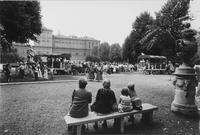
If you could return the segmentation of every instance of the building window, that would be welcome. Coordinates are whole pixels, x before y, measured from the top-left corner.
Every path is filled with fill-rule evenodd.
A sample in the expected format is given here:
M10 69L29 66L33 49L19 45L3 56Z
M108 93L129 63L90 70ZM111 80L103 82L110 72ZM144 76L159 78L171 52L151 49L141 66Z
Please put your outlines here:
M76 53L76 57L77 56L80 54Z

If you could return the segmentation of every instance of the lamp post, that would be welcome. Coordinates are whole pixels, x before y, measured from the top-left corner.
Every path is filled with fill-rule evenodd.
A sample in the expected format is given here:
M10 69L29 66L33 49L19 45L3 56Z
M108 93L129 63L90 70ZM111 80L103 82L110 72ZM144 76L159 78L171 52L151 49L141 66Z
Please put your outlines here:
M176 70L174 74L176 77L174 82L173 83L175 87L175 94L174 99L171 105L171 111L180 113L188 116L192 116L193 117L198 116L198 111L197 106L195 103L195 88L197 85L197 83L195 71L191 63L191 58L193 57L197 50L197 45L194 35L196 35L196 31L189 29L190 25L188 25L185 27L187 28L182 31L181 30L182 35L182 39L177 40L176 47L177 56L181 58L182 59L182 63Z

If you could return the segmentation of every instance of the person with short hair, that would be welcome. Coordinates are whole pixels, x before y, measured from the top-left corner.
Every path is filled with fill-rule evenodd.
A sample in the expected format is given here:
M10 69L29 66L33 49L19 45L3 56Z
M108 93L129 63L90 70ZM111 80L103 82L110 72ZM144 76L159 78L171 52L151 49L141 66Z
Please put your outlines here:
M121 91L121 93L118 106L118 111L121 112L127 112L133 110L133 105L132 107L131 99L129 95L129 89L127 88L123 88Z
M87 81L86 79L82 78L79 81L79 88L78 90L74 90L72 96L72 103L70 108L69 113L70 116L75 118L79 118L88 116L89 108L89 102L90 104L92 100L92 96L91 92L86 89Z
M116 100L114 91L110 89L111 84L110 80L107 79L103 81L103 88L100 88L97 93L95 102L93 104L91 107L91 110L99 114L108 114L113 112L117 110L117 102ZM104 127L102 128L107 128L107 123L105 119L102 125ZM96 122L94 126L95 129L98 129L98 123Z

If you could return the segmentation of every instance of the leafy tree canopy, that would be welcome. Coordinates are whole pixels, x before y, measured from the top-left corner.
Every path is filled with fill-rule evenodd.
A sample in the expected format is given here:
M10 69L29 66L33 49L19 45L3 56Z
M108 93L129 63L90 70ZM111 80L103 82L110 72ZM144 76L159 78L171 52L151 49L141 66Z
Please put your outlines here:
M122 58L121 56L122 54L122 49L120 45L116 43L117 44L112 44L110 48L110 59L111 61L120 62Z
M136 18L135 23L134 21L132 28L133 28L133 32L134 30L138 35L140 38L144 36L145 32L148 30L148 26L153 24L154 22L154 20L152 16L146 11L143 13L142 13L137 17Z
M0 54L0 63L15 63L20 61L24 61L22 60L24 59L17 54L17 50L13 48L11 48L9 52L7 52L1 51Z
M123 58L124 60L132 63L137 61L137 58L140 54L142 50L141 46L140 46L139 42L141 39L145 34L148 29L148 26L153 24L154 22L154 20L152 16L147 12L143 12L137 17L132 26L132 30L130 34L126 39L123 45Z
M180 39L181 35L180 31L184 29L183 25L183 21L190 19L188 15L188 12L190 0L168 0L158 13L156 13L156 18L155 23L149 26L147 32L146 32L144 37L140 40L140 43L145 53L149 54L162 55L166 56L170 59L174 59L175 55L175 42L179 37Z
M99 55L102 61L109 61L110 59L109 60L110 52L110 48L109 44L105 42L106 43L101 43L99 49Z
M125 41L122 47L122 52L123 60L125 61L129 61L129 60L131 57L131 52L132 48L130 38L130 36L128 36L125 40Z
M92 49L92 55L94 56L98 56L99 55L98 51L99 52L98 48L99 50L98 46L94 46Z
M162 6L161 10L156 13L156 17L155 19L147 12L142 13L137 17L132 26L132 30L130 34L126 39L123 45L123 58L124 60L128 60L129 62L133 61L134 62L140 54L142 52L148 54L159 55L163 55L172 60L176 58L175 47L175 41L180 38L181 38L181 32L184 28L184 21L190 19L191 19L188 14L190 0L169 0Z
M37 41L36 36L37 34L38 36L41 32L41 22L40 7L40 3L37 1L1 1L0 4L0 23L3 27L4 28L1 32L7 40L8 42L12 43L13 41L23 43L27 43L29 39Z
M96 56L87 56L85 61L96 62L100 62L100 57Z

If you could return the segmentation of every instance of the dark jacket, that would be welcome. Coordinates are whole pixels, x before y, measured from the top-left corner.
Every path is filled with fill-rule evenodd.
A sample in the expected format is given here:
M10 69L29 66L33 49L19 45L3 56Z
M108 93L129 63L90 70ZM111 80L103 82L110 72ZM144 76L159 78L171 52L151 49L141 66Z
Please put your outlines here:
M116 105L117 104L114 92L110 89L106 89L103 88L99 89L96 96L96 100L94 104L95 108L94 109L95 112L104 114L114 112L114 108L115 110L114 105Z
M89 109L88 108L88 104L91 103L92 99L92 95L91 92L90 92L85 89L80 89L78 90L74 90L73 94L72 95L72 102L69 114L70 114L71 117L79 118L82 117L86 117L88 114Z

